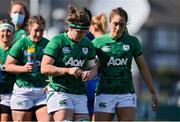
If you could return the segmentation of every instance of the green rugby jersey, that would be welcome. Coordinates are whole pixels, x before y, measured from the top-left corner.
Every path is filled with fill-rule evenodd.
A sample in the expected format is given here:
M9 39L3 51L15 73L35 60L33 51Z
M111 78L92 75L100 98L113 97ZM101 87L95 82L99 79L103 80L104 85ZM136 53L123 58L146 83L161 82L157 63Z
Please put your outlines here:
M12 47L9 53L9 54L17 60L18 60L18 65L25 65L28 61L27 51L28 47L34 47L35 49L35 58L36 56L35 63L35 69L30 73L25 73L17 74L16 77L16 82L19 87L44 87L46 84L45 80L47 80L47 76L41 74L40 70L40 66L44 50L49 41L45 38L42 37L40 41L36 43L30 40L29 36L28 36L23 39L15 43Z
M12 74L8 72L6 72L5 67L5 62L10 49L6 50L4 50L0 45L0 86L1 86L0 90L0 94L11 93L13 88L13 85L15 81L15 75Z
M20 28L20 29L14 32L13 40L13 44L19 40L20 40L26 37L28 34L26 30L22 28Z
M73 41L68 37L66 33L64 33L55 37L50 41L45 50L45 54L52 57L55 61L54 65L58 67L78 67L82 69L83 70L85 69L88 61L95 58L95 49L92 43L87 38L83 38L79 43L77 43ZM49 86L55 90L59 90L67 93L78 94L86 94L85 84L82 80L81 78L76 78L75 76L69 75L65 75L63 76L53 76L49 85Z
M131 69L132 59L134 57L140 56L143 53L142 48L139 41L136 37L131 36L126 33L124 33L122 37L116 40L112 39L109 34L107 34L98 38L93 39L93 43L96 48L96 52L100 61L100 70L101 76L97 90L97 94L103 93L108 94L120 94L132 92L135 92L134 85L133 85Z

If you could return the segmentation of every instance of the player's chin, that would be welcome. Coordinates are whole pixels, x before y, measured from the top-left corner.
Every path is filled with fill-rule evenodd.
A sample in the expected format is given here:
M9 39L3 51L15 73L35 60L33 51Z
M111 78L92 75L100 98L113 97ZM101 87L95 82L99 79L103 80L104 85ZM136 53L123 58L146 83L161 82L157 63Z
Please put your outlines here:
M38 38L34 38L34 42L38 42L42 39L40 37Z

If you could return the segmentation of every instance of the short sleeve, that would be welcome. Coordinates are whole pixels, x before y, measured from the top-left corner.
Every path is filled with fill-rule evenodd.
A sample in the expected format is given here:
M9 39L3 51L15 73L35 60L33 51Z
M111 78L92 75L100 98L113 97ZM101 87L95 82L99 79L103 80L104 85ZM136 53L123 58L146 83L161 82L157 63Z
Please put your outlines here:
M23 49L23 45L22 47L23 43L23 40L16 42L11 48L9 52L9 55L16 59L20 58L21 53Z
M143 50L139 40L135 37L132 38L134 38L133 41L133 47L134 45L133 52L133 56L136 57L141 56L139 55L143 54Z
M51 41L50 40L46 47L44 53L44 54L52 57L55 58L58 56L58 49L60 45L59 44L57 41L58 40L59 41L61 41L56 38L58 37L54 37Z

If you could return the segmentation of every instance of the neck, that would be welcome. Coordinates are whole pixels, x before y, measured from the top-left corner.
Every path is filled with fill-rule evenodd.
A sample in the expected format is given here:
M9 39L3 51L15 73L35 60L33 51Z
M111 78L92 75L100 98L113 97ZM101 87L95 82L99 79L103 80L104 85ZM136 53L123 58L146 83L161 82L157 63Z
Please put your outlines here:
M68 31L67 30L67 34L70 39L73 39L71 37L71 33Z
M19 30L22 26L23 25L15 25L15 31Z
M95 36L93 37L98 37L105 34L106 33L104 33L100 31L97 32L96 31L93 35Z
M116 40L117 39L121 38L123 34L122 32L121 34L114 36L116 35L114 35L110 33L110 36L114 39Z
M10 49L8 48L12 45L11 44L8 40L8 42L1 42L0 40L0 43L1 47L5 50Z
M76 43L81 42L79 40L75 40L71 34L70 29L67 33L67 35L72 41Z

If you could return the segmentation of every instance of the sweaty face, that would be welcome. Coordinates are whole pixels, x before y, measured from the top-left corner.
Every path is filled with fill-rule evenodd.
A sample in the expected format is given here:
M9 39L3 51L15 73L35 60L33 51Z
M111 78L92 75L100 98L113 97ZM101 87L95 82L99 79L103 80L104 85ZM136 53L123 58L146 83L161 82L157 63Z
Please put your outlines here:
M81 39L82 41L82 39L88 31L87 30L75 29L70 28L69 31L69 35L72 40L79 42Z
M114 38L120 38L122 35L124 31L126 26L126 22L124 17L119 15L115 15L111 18L110 25L110 35Z
M29 26L29 31L30 35L29 35L31 40L35 42L39 42L43 35L44 30L44 26L42 25L38 25L37 23L33 23L27 26Z
M13 37L13 32L8 29L2 29L4 30L0 30L0 40L1 42L6 43L10 41L12 41Z

